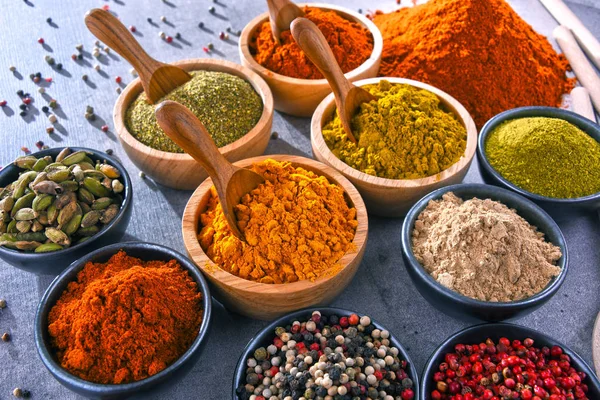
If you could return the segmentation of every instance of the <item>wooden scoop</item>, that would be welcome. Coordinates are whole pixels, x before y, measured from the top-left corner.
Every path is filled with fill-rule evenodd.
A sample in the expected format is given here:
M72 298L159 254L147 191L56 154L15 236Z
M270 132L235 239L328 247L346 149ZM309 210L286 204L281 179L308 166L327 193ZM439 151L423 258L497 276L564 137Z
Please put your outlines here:
M156 108L156 117L158 123L165 133L187 153L203 166L215 185L224 214L232 233L241 240L245 242L245 238L238 227L234 207L239 204L243 196L254 189L260 184L264 182L264 178L251 170L234 166L222 155L204 126L191 111L181 104L170 100L160 103Z
M149 102L153 105L170 92L190 80L192 76L181 68L171 65L159 62L148 55L125 26L113 15L109 12L101 9L92 9L85 15L85 23L89 30L100 40L128 61L138 73Z
M365 90L352 84L344 75L335 58L331 49L322 33L314 23L307 19L303 18L296 18L291 25L291 31L294 38L300 47L314 64L326 78L330 85L334 94L339 116L346 134L351 141L356 143L356 140L352 133L350 121L356 110L363 103L378 99Z
M304 12L295 4L288 0L267 0L267 3L269 11L269 19L273 36L276 42L280 45L280 38L281 32L290 29L290 23L296 18L304 16Z

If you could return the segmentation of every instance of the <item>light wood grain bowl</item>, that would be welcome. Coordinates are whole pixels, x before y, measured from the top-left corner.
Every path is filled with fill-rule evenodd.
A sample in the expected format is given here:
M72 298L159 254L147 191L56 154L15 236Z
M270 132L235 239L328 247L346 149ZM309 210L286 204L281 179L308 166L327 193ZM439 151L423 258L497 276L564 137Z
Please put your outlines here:
M295 116L307 117L311 115L319 104L331 91L327 79L301 79L285 76L274 72L264 67L257 62L251 53L249 45L256 30L262 23L268 20L268 13L266 12L255 18L246 25L241 34L239 42L239 51L242 64L257 73L267 82L273 93L276 110ZM371 78L377 76L381 59L383 47L383 41L381 33L374 23L361 14L343 7L336 6L331 4L311 3L297 4L302 8L306 6L334 11L346 19L360 24L371 32L373 39L373 50L369 58L359 67L345 74L350 81Z
M128 107L139 95L143 90L140 79L136 78L125 89L118 98L113 111L113 117L115 128L122 146L133 163L142 171L157 182L170 188L188 190L194 189L208 177L207 173L192 157L185 153L174 153L157 150L145 145L132 136L125 126L125 117ZM211 59L189 59L171 63L189 71L201 70L223 72L238 76L249 82L262 99L263 111L258 122L246 135L234 142L219 149L231 162L262 154L266 148L270 138L273 116L273 97L268 86L262 78L249 69L228 61Z
M458 119L467 130L467 143L464 155L454 164L445 170L435 175L419 179L386 179L364 173L349 166L334 155L327 145L322 134L322 127L328 122L336 109L334 98L332 94L325 98L316 110L311 120L311 141L313 153L315 158L339 171L354 184L364 199L368 212L374 215L389 217L399 217L405 215L413 204L425 195L438 188L461 182L466 174L475 154L477 143L477 131L474 121L465 108L456 100L446 93L432 86L421 82L400 78L375 78L358 81L354 84L360 86L378 83L381 79L385 79L395 84L406 84L427 90L438 96L445 107L456 115Z
M211 293L230 310L252 318L270 320L290 312L307 307L326 304L333 300L350 283L362 260L367 243L368 219L365 206L360 195L354 186L338 172L327 166L308 158L286 155L271 155L251 158L234 163L242 167L249 167L254 163L270 158L280 161L289 161L294 165L327 177L330 182L338 184L345 189L347 203L356 207L358 225L353 242L354 248L343 256L338 262L344 267L334 275L322 278L312 282L307 280L284 284L263 284L244 279L220 269L205 253L196 238L199 231L199 217L205 211L210 195L209 191L213 184L210 178L203 182L192 195L186 206L182 221L182 231L184 243L189 256L203 272L211 285Z

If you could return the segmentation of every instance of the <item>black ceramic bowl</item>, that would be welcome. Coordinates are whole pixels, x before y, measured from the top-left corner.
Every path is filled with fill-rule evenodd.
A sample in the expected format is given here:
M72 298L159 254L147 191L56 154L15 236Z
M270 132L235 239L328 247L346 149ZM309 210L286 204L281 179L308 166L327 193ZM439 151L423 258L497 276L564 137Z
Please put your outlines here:
M499 125L508 120L531 117L547 117L563 119L573 124L600 143L600 126L587 119L573 112L557 108L547 107L522 107L503 112L490 119L483 127L478 138L477 155L479 168L485 182L512 190L530 199L554 215L570 214L586 212L600 208L600 192L584 197L569 199L562 199L547 197L532 193L521 188L502 177L490 164L485 153L485 143L489 134Z
M69 147L73 152L82 150L91 153L87 155L93 160L105 160L119 170L124 188L122 193L123 202L117 216L94 236L82 243L55 252L39 253L19 251L0 246L0 258L12 265L20 269L38 274L57 275L62 271L72 262L96 249L118 241L123 237L130 220L132 209L132 185L129 175L123 166L114 158L105 153L93 149L74 147ZM11 163L0 171L0 187L4 187L17 179L21 169ZM53 148L31 154L39 158L49 155L55 157L65 148Z
M552 218L537 205L514 192L499 187L481 184L459 184L439 189L424 197L411 208L404 221L402 229L402 252L405 265L413 282L423 297L428 300L431 304L445 313L459 319L470 321L478 320L493 321L498 321L530 313L544 304L558 291L566 276L568 264L568 254L565 240L559 228ZM509 207L516 210L518 214L545 234L545 239L561 248L562 256L557 263L561 270L560 274L552 280L544 290L533 296L523 300L511 302L489 302L477 300L464 296L438 283L422 266L416 259L412 250L412 234L415 222L422 211L432 199L439 200L446 192L452 192L459 197L465 200L476 197L484 199L489 198L503 203Z
M322 315L327 316L334 314L338 316L349 316L355 312L343 309L330 307L312 307L293 312L282 317L274 321L255 335L246 346L238 361L233 379L232 400L238 400L239 398L236 393L236 389L241 383L245 384L245 378L246 364L247 360L258 347L265 347L271 344L275 334L274 332L276 327L290 324L294 321L307 321L311 316L313 311L318 310ZM408 365L406 371L409 378L413 381L415 394L414 399L419 399L419 381L417 372L407 352L391 331L389 339L392 346L398 348L399 352L399 358L407 361ZM378 329L383 330L387 328L372 319L371 320L372 324ZM355 313L361 316L365 314Z
M433 376L438 369L440 363L444 360L445 354L454 351L454 345L461 343L463 344L482 343L489 337L497 343L501 337L505 337L511 340L523 340L526 338L530 338L534 340L534 346L538 347L558 345L563 349L564 353L570 356L571 360L571 365L578 371L582 371L586 373L587 377L584 382L588 385L589 390L587 395L589 399L600 399L600 382L591 369L578 355L563 344L556 340L544 334L532 329L522 326L504 323L495 323L491 324L483 324L467 328L453 335L444 341L434 352L429 359L423 371L421 385L421 395L420 400L429 400L431 391L435 390Z
M97 250L74 262L54 280L46 291L38 307L35 322L35 341L38 352L44 364L55 378L63 385L69 389L88 398L111 399L124 399L140 393L142 399L144 392L159 385L171 385L184 376L193 366L199 357L205 344L210 327L211 311L211 295L206 281L195 265L188 258L173 250L157 244L138 242L127 242L119 244L114 244ZM47 328L48 314L70 282L74 281L87 262L105 262L113 255L121 249L131 256L146 260L157 260L166 261L174 259L178 261L182 268L188 271L193 280L198 284L198 288L202 294L203 318L198 335L188 350L175 362L162 371L148 378L135 382L121 385L99 384L83 380L71 374L60 366L54 357L50 344Z

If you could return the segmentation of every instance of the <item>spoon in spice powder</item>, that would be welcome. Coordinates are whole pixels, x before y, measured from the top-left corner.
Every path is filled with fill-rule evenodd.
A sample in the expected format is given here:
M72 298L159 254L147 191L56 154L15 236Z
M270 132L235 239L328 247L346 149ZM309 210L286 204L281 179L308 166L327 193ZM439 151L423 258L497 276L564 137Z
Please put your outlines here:
M101 9L92 9L85 15L85 22L90 32L129 62L137 72L149 102L153 105L173 90L189 81L192 77L189 73L178 67L157 61L148 55L125 26L113 15L109 12Z
M293 20L299 17L304 17L304 12L295 4L288 0L267 0L267 3L269 11L269 20L274 39L277 44L280 44L280 40L281 32L288 30L290 30L290 25Z
M378 99L365 90L352 84L344 75L335 58L331 49L322 33L314 23L305 18L296 18L291 25L291 32L296 42L309 58L325 77L329 83L335 96L337 110L345 132L351 142L356 143L356 139L352 133L350 121L356 110L363 103Z
M234 209L240 202L242 197L264 182L264 178L251 170L234 166L222 155L204 126L192 112L184 106L176 102L168 100L161 103L157 106L155 112L158 123L165 133L187 153L203 166L214 183L225 216L232 233L241 240L245 242L245 237L238 227Z

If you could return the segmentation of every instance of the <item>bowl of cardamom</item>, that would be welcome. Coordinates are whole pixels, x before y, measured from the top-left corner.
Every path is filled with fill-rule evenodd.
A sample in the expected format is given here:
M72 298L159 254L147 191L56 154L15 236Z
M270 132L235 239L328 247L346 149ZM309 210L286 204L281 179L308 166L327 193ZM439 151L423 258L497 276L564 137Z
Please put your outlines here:
M249 69L225 60L207 59L189 59L171 63L191 73L192 79L169 93L161 100L174 100L186 106L201 120L224 156L231 162L263 154L270 139L273 116L273 98L269 87L261 77ZM206 171L167 136L158 125L154 113L154 105L148 103L141 81L138 77L126 87L118 98L113 111L113 120L122 146L133 163L148 176L160 184L175 189L192 190L208 177Z
M105 153L90 149L73 147L50 149L20 157L0 171L0 258L17 268L38 274L58 274L73 261L98 248L118 241L123 237L131 216L132 185L128 174L122 165L114 158Z
M436 189L461 182L466 174L474 157L477 145L477 130L474 122L465 107L448 94L428 84L403 78L374 78L353 82L373 94L378 99L362 104L351 119L352 133L356 140L352 141L345 132L337 113L333 94L326 97L316 110L311 121L311 144L315 158L339 171L354 184L364 199L368 212L375 215L389 217L399 217L405 215L414 204L427 194Z
M600 208L600 126L577 114L567 110L549 107L521 107L504 112L489 120L482 129L478 140L477 155L483 179L488 183L509 189L526 197L538 204L552 215L564 217L568 214L586 213Z

